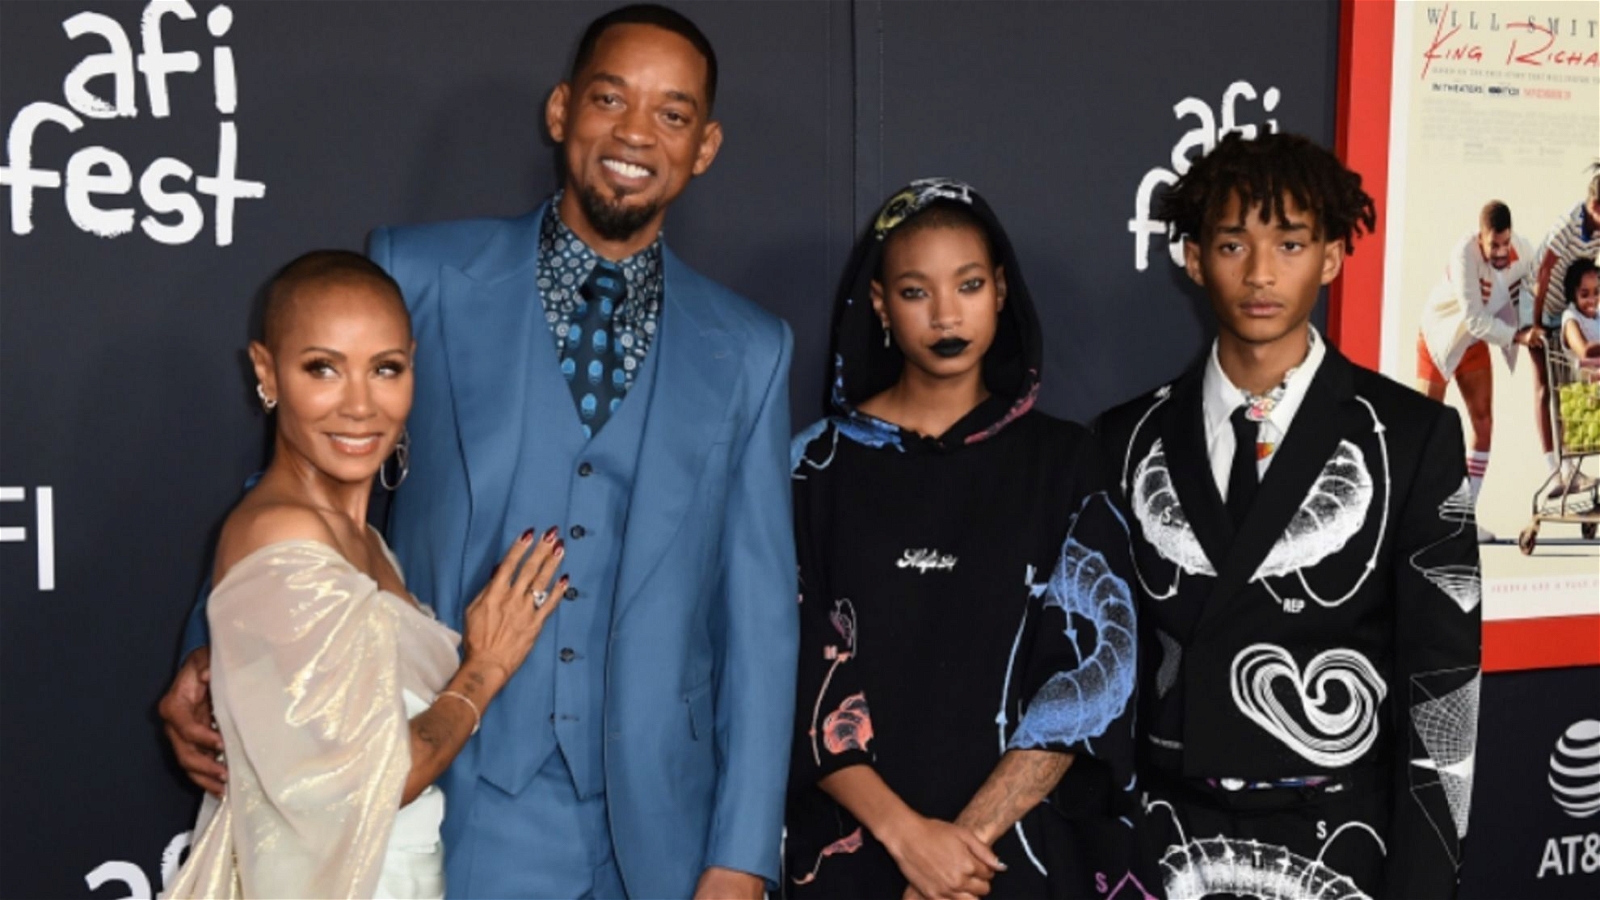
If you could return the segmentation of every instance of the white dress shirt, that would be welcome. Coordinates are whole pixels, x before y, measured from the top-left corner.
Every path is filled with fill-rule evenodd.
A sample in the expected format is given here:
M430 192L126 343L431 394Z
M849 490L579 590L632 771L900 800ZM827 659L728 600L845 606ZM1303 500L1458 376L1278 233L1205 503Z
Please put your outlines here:
M1215 341L1203 379L1203 397L1205 438L1213 475L1223 500L1227 499L1228 482L1235 448L1235 436L1229 420L1234 411L1247 403L1245 391L1235 386L1220 367ZM1307 355L1288 379L1284 395L1260 425L1258 443L1271 444L1274 449L1281 444L1327 351L1315 326L1309 330L1309 347ZM1258 477L1263 477L1274 455L1269 453L1258 459Z

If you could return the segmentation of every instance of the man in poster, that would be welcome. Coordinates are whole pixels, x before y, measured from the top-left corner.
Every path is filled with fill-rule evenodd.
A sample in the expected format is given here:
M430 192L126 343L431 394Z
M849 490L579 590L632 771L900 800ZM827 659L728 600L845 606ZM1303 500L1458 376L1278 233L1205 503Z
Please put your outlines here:
M1531 251L1527 241L1513 233L1511 212L1505 203L1492 199L1480 211L1478 228L1458 241L1447 262L1444 280L1434 288L1422 313L1416 351L1417 389L1433 400L1443 401L1448 381L1454 379L1469 413L1471 437L1467 466L1472 502L1475 508L1489 461L1492 436L1493 370L1487 345L1501 347L1508 366L1515 366L1516 345L1542 347L1544 331L1531 327L1518 328L1523 281L1530 269ZM1479 523L1476 533L1480 542L1494 541L1494 535Z

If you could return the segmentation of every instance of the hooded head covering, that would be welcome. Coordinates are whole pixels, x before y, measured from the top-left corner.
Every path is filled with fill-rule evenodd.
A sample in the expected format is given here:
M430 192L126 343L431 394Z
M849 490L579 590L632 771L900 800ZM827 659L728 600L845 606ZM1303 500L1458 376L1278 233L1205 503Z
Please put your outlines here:
M858 441L876 446L901 445L899 428L860 412L857 405L897 383L906 360L893 341L885 348L883 328L871 304L870 284L878 275L887 238L895 230L936 203L964 208L983 225L996 265L1004 268L1007 292L993 342L983 358L983 376L991 396L943 436L944 445L980 442L1031 409L1038 392L1042 351L1036 312L1010 240L986 201L969 185L946 177L916 180L891 196L879 210L852 257L844 290L835 307L832 332L834 365L827 406Z

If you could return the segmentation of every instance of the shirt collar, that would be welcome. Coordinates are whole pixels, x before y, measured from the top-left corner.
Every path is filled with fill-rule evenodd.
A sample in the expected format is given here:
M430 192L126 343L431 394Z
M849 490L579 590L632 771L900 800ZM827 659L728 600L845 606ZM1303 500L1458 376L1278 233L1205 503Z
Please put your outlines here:
M1221 367L1217 353L1217 345L1214 340L1203 380L1203 405L1208 434L1228 427L1228 421L1234 410L1246 403L1245 392L1233 384ZM1266 418L1280 434L1284 434L1303 401L1316 372L1326 355L1324 342L1316 328L1312 325L1309 329L1309 347L1307 355L1288 379L1284 395Z
M586 280L600 256L561 220L559 210L564 192L558 191L550 200L547 214L541 224L541 257L553 251L578 259L578 284ZM658 235L648 246L634 254L617 262L623 271L628 288L628 298L625 303L650 299L649 294L659 290L662 268L662 234Z

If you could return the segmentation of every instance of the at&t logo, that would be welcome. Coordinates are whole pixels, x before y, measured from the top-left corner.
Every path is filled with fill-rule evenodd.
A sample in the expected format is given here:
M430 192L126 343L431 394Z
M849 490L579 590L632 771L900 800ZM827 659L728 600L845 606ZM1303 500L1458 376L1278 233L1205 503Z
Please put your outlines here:
M1582 719L1572 724L1558 740L1550 757L1548 782L1555 802L1570 816L1576 819L1590 818L1600 811L1600 720ZM1600 832L1548 838L1536 877L1593 874L1600 870Z

